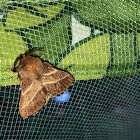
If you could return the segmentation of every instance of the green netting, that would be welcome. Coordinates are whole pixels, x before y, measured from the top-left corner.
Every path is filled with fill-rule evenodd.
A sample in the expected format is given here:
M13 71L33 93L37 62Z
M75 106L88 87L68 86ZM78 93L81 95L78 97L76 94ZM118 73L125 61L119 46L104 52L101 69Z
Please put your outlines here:
M0 139L42 139L61 140L65 139L94 140L119 140L124 139L129 140L136 140L140 139L140 4L139 0L96 0L85 0L59 1L55 0L17 1L6 1L2 0L0 3L0 120ZM69 71L75 79L75 81L69 90L71 94L69 101L62 104L58 104L52 99L46 104L43 110L31 117L24 120L20 117L18 107L20 96L19 83L19 79L10 78L18 74L5 70L11 68L17 56L27 50L36 47L38 48L43 47L45 52L38 52L34 54L40 56L44 54L43 60L48 61L56 67Z

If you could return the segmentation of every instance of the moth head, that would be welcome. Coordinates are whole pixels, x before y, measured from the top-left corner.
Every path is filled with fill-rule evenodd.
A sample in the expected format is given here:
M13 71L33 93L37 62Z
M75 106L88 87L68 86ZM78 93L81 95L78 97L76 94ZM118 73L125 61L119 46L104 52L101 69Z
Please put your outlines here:
M18 68L22 60L26 58L26 56L28 56L32 55L35 50L36 49L32 49L28 51L27 50L24 54L20 54L19 57L17 57L14 63L14 68L12 68L10 69L14 72L18 72Z
M34 56L34 59L31 55L34 53L32 52L38 51L42 51L44 50L34 48L34 49L29 50L24 53L25 54L20 54L19 57L17 57L14 63L14 68L11 68L11 69L13 72L17 72L22 71L20 70L24 67L27 67L25 68L28 72L28 69L31 69L32 66L32 71L34 71L37 69L35 68L39 66L37 65L40 65L41 61L39 58L35 58ZM36 67L34 64L36 63Z
M24 58L22 57L26 57L22 55L24 54L20 54L20 56L16 58L15 62L14 63L14 68L12 68L10 69L14 72L18 72L18 68L20 63L22 62L20 61Z

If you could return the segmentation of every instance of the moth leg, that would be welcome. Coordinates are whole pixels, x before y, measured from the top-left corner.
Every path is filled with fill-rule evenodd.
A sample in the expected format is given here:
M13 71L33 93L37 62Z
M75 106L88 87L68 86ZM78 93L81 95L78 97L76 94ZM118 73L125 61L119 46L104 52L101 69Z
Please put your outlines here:
M7 68L6 71L10 71L8 70L13 71L15 69L16 71L16 67L14 68ZM18 75L16 75L14 76L10 78L12 79L18 78Z
M18 71L18 67L13 67L15 68L7 68L6 71L10 71L9 70L11 71L16 72Z
M16 76L10 77L13 79L18 78L18 75L14 75Z
M53 98L54 96L50 94L48 94L49 96L49 98Z
M55 97L49 94L47 95L46 96L46 104L51 98Z
M12 71L14 69L12 68L7 68L6 71Z
M13 71L14 68L7 68L6 71L11 70L9 71ZM10 78L12 79L18 78L18 75L16 75L12 77Z
M46 96L46 103L49 101L50 97L48 96Z
M14 76L9 78L14 79L18 78L18 75L16 75Z
M39 58L43 58L44 57L44 53L43 55Z
M10 71L17 72L18 71L18 67L13 67L15 68L7 68L6 71Z

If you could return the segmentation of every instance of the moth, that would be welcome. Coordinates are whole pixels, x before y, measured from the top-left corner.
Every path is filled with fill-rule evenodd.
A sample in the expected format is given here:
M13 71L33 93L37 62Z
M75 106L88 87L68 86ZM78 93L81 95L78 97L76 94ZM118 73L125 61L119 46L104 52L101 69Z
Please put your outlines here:
M33 115L40 111L49 100L55 96L57 96L64 92L71 86L74 81L74 79L72 75L71 75L67 72L54 67L49 63L48 62L44 62L38 57L33 56L33 52L37 50L32 49L17 57L14 63L14 68L9 69L14 72L18 72L18 76L20 79L21 92L19 106L19 112L22 118L28 118L28 117Z

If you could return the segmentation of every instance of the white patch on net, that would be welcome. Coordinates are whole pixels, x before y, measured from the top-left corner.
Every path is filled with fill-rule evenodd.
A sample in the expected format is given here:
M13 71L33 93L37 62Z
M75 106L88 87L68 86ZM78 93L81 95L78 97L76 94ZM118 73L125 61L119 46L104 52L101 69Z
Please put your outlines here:
M84 25L78 22L72 14L71 20L72 18L72 45L74 45L74 44L79 42L79 41L84 39L85 38L89 37L91 33L91 28Z
M0 19L4 18L3 17L3 15L0 15Z
M96 29L94 31L94 35L97 35L101 33L101 31Z

